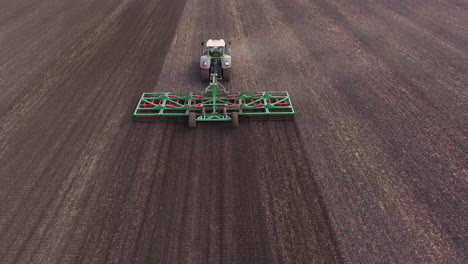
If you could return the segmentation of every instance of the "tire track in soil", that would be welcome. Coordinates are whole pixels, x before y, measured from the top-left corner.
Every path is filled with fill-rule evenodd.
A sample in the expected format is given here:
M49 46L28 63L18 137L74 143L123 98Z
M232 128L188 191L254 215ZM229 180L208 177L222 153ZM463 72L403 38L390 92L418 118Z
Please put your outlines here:
M320 203L311 171L303 152L297 150L292 154L284 154L271 148L273 140L286 147L293 142L300 146L293 126L277 124L275 128L266 122L254 123L247 122L236 131L229 128L229 124L201 124L195 131L186 129L186 124L174 124L176 130L174 148L190 145L195 145L197 155L190 157L183 147L176 155L174 150L167 154L168 162L163 173L150 176L173 182L172 192L177 193L174 197L184 197L183 192L186 198L174 198L179 202L175 204L164 195L154 195L154 204L162 203L162 214L174 219L175 223L166 223L153 214L146 222L153 223L143 226L148 230L141 233L160 239L151 246L157 252L144 252L137 254L144 256L150 255L149 262L197 262L221 263L225 262L244 263L258 262L277 263L288 261L325 263L336 262L338 257ZM187 4L184 14L158 84L152 91L196 91L204 88L189 66L196 66L198 60L191 55L199 53L199 42L210 36L238 40L241 46L244 40L233 30L233 25L250 25L248 21L231 16L232 11L252 9L248 6L236 6L235 2L213 4L209 1L195 1ZM228 87L246 90L252 85L250 76L240 73ZM207 9L214 14L222 10L230 10L225 17L206 16ZM242 48L236 49L240 57L246 57L245 64L252 64L256 58L244 56ZM186 181L195 180L190 189L184 182L170 177L182 178ZM160 144L161 139L150 137L148 145ZM301 160L299 168L293 170L294 164L287 160ZM151 130L161 132L158 123L151 125ZM298 185L306 181L308 188L303 191ZM191 172L182 171L185 165L196 170ZM176 237L192 237L185 241L177 241ZM187 165L181 162L172 164L175 160L189 161ZM203 24L206 28L198 28L198 24ZM276 130L285 132L280 136ZM195 76L188 79L180 76ZM182 218L176 217L179 210ZM172 60L177 56L184 59ZM240 190L234 192L234 185ZM174 246L183 244L183 248ZM282 180L287 187L282 187ZM174 233L169 238L167 233Z

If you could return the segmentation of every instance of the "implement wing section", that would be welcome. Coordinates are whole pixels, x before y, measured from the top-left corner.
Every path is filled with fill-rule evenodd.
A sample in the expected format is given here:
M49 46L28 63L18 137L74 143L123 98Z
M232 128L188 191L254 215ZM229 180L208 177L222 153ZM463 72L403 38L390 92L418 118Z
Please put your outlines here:
M159 119L165 117L179 117L188 116L191 103L191 98L190 94L172 93L143 93L138 103L134 112L134 119L137 121L150 121Z

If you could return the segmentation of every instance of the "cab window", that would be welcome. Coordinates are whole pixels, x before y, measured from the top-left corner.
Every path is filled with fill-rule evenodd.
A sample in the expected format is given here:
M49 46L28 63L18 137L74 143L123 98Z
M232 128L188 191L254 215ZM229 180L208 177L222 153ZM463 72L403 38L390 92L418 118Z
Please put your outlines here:
M223 47L211 47L209 50L209 55L213 57L221 57L223 53Z

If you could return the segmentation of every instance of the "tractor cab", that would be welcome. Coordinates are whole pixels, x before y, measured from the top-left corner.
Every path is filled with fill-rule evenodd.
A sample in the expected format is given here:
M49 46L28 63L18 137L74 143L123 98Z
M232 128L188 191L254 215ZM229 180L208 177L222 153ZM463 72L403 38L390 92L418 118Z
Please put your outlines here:
M224 47L210 47L209 46L208 51L209 56L217 58L222 56L224 52Z
M219 40L215 40L209 39L208 41L204 42L204 43L206 47L203 55L208 55L211 57L213 57L218 58L223 56L226 44L224 40L223 39Z

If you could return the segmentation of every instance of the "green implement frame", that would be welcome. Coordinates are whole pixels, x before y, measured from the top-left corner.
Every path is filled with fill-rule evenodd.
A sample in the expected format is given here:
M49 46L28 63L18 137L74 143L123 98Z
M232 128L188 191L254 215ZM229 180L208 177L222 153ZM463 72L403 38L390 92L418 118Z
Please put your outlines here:
M237 118L244 119L289 119L294 118L295 113L288 92L272 92L238 93L227 92L225 88L218 82L217 74L212 74L210 84L202 93L143 93L138 103L134 112L134 119L137 121L150 121L169 118L184 118L189 117L191 126L200 121L232 121L236 127L238 123Z

